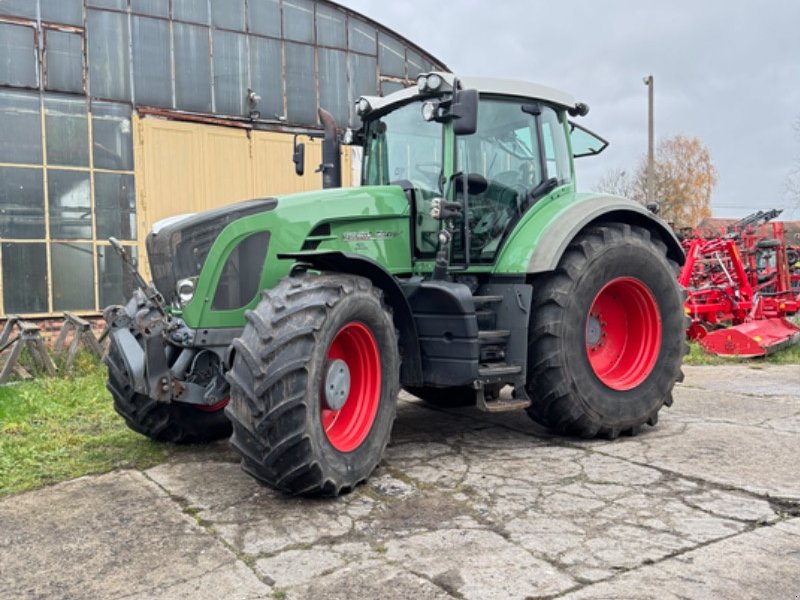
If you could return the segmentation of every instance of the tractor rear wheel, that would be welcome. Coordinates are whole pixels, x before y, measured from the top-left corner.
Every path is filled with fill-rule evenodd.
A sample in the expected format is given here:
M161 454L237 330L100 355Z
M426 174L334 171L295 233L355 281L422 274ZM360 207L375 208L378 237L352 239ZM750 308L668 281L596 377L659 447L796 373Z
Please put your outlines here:
M328 274L317 276L307 275L284 279L274 288L265 292L258 306L246 314L247 322L241 337L233 341L233 364L228 376L231 386L231 401L226 411L233 424L231 443L241 456L243 469L260 481L272 487L293 494L335 496L347 492L366 479L378 465L390 436L399 388L399 351L393 320L383 303L381 293L365 278L350 275Z
M533 306L529 334L528 393L533 401L528 414L540 424L563 433L588 437L600 436L614 438L623 433L636 435L644 423L655 425L661 407L672 403L671 393L675 382L682 380L681 361L688 348L685 339L686 322L682 291L676 280L677 265L666 256L666 246L643 228L616 223L594 226L584 231L569 245L555 271L541 277L534 283Z
M232 426L224 413L226 400L214 406L196 406L178 402L164 403L135 392L116 344L112 339L108 352L104 359L108 368L107 388L112 396L116 412L122 416L129 428L156 441L184 444L209 442L230 436Z

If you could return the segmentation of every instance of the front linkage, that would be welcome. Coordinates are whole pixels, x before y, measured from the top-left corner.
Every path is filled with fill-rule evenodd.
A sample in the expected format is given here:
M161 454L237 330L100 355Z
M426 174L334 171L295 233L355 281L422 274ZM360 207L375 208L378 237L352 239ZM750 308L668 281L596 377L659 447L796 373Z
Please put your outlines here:
M113 237L110 242L139 285L126 306L116 305L107 307L103 313L110 331L110 348L105 360L109 368L110 375L108 387L114 397L115 407L133 429L156 439L177 442L198 442L225 436L231 431L222 410L228 401L228 386L222 369L224 353L237 332L231 331L229 336L222 335L210 345L207 339L199 340L197 331L190 328L178 317L170 314L161 295L152 284L146 283L123 247Z

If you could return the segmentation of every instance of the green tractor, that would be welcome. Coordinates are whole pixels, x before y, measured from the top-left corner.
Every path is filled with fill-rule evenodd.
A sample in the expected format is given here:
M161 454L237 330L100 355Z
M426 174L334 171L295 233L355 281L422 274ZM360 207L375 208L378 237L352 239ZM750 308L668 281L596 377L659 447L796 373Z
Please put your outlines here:
M366 480L379 463L391 432L400 387L433 405L472 405L489 412L525 409L533 420L558 432L582 437L636 435L644 424L655 425L662 405L669 406L686 349L682 292L674 276L684 257L679 242L666 224L638 204L615 196L576 193L573 158L599 153L608 143L568 119L586 114L589 108L562 92L535 84L432 73L420 76L416 85L383 98L363 96L356 105L363 126L344 135L343 142L363 147L361 187L340 188L339 141L332 117L323 110L323 191L250 201L157 224L146 242L153 283L142 281L127 305L106 308L112 338L106 359L115 407L131 428L156 440L191 443L229 436L246 472L267 485L294 494L336 496ZM303 172L303 145L295 144L296 171Z

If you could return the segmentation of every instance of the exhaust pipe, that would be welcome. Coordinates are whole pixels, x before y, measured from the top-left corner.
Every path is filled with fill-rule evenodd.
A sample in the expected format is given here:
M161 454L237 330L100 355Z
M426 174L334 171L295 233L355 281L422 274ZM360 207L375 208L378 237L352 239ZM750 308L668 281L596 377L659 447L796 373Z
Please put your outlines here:
M323 186L324 189L341 187L341 163L340 144L338 136L336 122L332 114L321 108L318 111L320 120L324 128L324 138L322 144L322 163L319 170L322 172Z

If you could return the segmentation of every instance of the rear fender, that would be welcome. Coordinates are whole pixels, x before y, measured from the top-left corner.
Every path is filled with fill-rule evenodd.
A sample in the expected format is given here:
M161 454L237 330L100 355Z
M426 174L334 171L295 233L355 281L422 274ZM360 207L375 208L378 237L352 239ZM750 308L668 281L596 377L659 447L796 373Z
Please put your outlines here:
M353 274L368 278L374 285L383 291L386 303L391 307L395 326L399 333L399 342L402 360L400 378L403 385L422 385L422 370L418 336L410 305L396 279L378 263L364 256L336 251L327 252L280 254L278 259L292 259L315 270Z
M517 226L506 243L496 264L495 272L509 274L526 273L535 274L554 270L571 241L583 230L594 223L603 222L619 222L644 227L660 238L667 245L667 256L681 266L685 257L679 241L669 226L663 221L638 203L615 196L580 194L576 196L562 196L540 207L535 206Z

